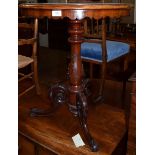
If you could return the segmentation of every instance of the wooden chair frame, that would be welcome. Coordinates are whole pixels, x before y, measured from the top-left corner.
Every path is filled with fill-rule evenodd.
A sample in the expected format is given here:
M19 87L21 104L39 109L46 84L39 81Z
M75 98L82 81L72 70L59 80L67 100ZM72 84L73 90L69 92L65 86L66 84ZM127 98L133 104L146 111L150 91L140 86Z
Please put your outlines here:
M23 23L19 23L18 26L19 30L20 28L25 29L32 29L33 31L33 38L25 39L26 38L22 39L18 39L18 46L29 45L33 46L32 47L32 56L29 58L33 60L29 62L24 66L18 66L18 74L22 77L20 78L19 78L18 82L20 82L24 80L25 79L29 78L33 80L33 84L29 87L24 90L25 91L20 92L18 96L20 97L21 96L28 92L30 90L34 88L36 88L36 91L39 96L40 92L40 89L38 79L38 71L37 62L38 64L37 59L37 50L38 34L38 20L36 17L33 24ZM31 65L31 72L27 74L23 73L20 73L19 69L22 68L29 66L27 65ZM28 58L27 56L23 58ZM20 56L22 55L17 55Z
M104 88L105 82L107 75L107 63L110 63L111 61L109 62L107 62L107 55L106 38L106 32L107 28L106 24L106 20L105 18L100 21L103 23L99 24L99 20L96 20L96 26L93 27L93 20L95 19L84 19L84 35L85 39L84 42L101 43L102 47L102 62L94 61L95 60L90 60L82 58L82 61L85 62L89 62L90 64L90 69L89 76L90 74L90 79L93 79L93 64L97 64L101 65L101 86L99 90L99 95L95 102L99 101L99 100L103 99ZM122 83L123 81L122 99L124 100L125 91L126 87L126 83L127 79L125 75L125 73L128 67L128 54L126 54L122 56L112 61L118 60L117 59L123 59L123 66L121 67L122 69L123 74L123 78ZM88 20L91 20L91 27L89 30L88 27Z

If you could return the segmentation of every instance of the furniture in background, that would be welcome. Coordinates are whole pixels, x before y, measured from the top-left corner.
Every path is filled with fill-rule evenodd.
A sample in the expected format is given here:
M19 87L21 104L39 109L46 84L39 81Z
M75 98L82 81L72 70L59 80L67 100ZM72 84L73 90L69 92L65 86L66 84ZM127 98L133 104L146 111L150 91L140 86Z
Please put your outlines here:
M135 52L136 48L136 24L122 23L121 24L121 19L120 22L116 23L110 23L109 26L109 32L107 34L107 39L110 40L124 42L129 44L131 48L131 50L134 50Z
M120 22L116 24L117 23L110 23L109 19L107 17L107 23L106 21L107 27L107 36L106 34L107 40L109 40L118 41L128 43L130 46L131 50L135 50L136 46L136 24L122 23ZM68 37L67 29L68 25L67 23L68 23L67 19L59 20L48 19L47 23L45 24L46 26L48 22L48 40L49 48L54 49L61 49L68 50L69 46L67 41ZM66 35L61 35L61 34L65 34ZM43 22L42 26L44 24ZM93 32L92 30L91 32ZM67 45L64 45L65 44Z
M122 70L120 73L122 74L123 89L123 93L125 92L126 82L127 79L125 74L128 67L128 55L130 51L130 47L131 46L126 43L115 41L106 40L107 27L106 18L104 19L97 20L88 18L84 20L84 41L81 45L81 57L83 62L88 62L90 65L90 78L92 79L94 78L93 73L93 65L97 64L101 66L100 69L100 78L101 82L100 87L99 94L95 101L96 102L101 100L102 101L104 97L104 92L103 94L105 81L107 77L107 65L114 61L118 60L118 65L120 65ZM113 75L111 78L117 80ZM109 75L108 78L110 77Z
M68 33L69 31L70 36L68 40L71 45L71 61L69 67L69 73L70 77L69 82L66 86L57 85L58 87L56 90L57 93L53 97L57 99L58 106L62 103L67 103L69 109L73 114L79 118L83 133L88 144L91 150L95 152L99 149L98 145L90 133L88 128L87 121L87 115L88 111L87 100L84 91L84 87L82 79L83 75L83 71L80 52L81 48L81 44L83 41L83 33L82 20L87 17L92 18L99 19L104 18L108 16L111 18L123 16L128 16L131 8L130 4L124 4L116 3L112 4L112 3L108 4L104 3L81 3L80 5L77 3L48 3L39 4L22 4L18 6L21 8L21 14L27 16L32 16L36 18L46 17L50 18L57 19L68 17L69 19L69 28ZM32 114L39 116L41 110L36 108L31 110Z
M22 37L19 37L18 42L18 47L19 45L21 49L23 47L26 45L30 45L32 49L26 53L27 55L24 55L24 53L20 54L19 52L18 57L18 69L19 81L18 79L19 84L19 86L21 81L26 82L24 81L30 79L33 81L32 84L28 85L29 86L23 89L19 90L19 97L31 90L31 89L36 88L37 95L38 94L40 94L40 90L39 86L38 77L37 58L37 45L38 39L37 41L38 35L38 19L36 19L35 18L34 23L18 23L18 28L19 30L23 30L25 35L27 35L27 38L26 36L21 38ZM29 66L31 65L31 69L30 72L23 72L21 69L25 68ZM33 33L33 35L31 38L28 32L28 30L32 32L30 33ZM28 52L29 52L29 56L28 57Z
M131 154L136 155L136 73L135 73L129 78L129 82L132 82L131 98L131 103L129 109L130 109L128 113L129 113L128 118L128 143L127 154L129 155Z

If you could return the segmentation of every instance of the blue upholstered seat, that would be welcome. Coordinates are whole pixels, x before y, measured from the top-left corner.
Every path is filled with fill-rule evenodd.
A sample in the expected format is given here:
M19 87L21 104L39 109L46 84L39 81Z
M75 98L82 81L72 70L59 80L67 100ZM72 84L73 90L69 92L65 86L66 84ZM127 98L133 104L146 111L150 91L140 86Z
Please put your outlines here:
M92 60L100 62L102 62L102 48L100 43L93 43L87 42L83 42L81 45L81 58L87 59L88 60ZM128 44L121 42L111 41L107 40L106 42L107 50L107 62L111 61L124 55L128 53L129 53L130 46Z

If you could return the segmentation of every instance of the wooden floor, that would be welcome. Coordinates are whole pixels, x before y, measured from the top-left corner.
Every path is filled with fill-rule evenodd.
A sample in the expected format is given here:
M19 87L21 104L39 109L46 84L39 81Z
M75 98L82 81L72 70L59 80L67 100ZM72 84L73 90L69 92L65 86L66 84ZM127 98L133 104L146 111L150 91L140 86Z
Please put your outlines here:
M39 79L42 93L41 96L45 102L49 103L48 96L48 89L50 85L55 83L58 81L66 80L66 57L67 53L66 51L52 50L47 49L42 47L40 47L39 50L39 58L38 56L39 62ZM122 104L124 104L129 105L131 101L130 100L131 84L129 81L127 84L127 89L126 94L125 101L126 102L122 103L121 89L122 91L122 83L114 81L107 80L106 82L105 89L104 104L107 105L113 106L115 108L120 108L121 110ZM135 137L134 137L130 140L130 144L128 150L128 155L135 155L136 146L135 143ZM23 97L19 99L19 103L20 105L23 101L25 102L26 97L31 96L31 102L36 102L35 96L36 98L35 91L33 90L27 94ZM96 83L94 89L94 90L96 93L99 86L99 83Z
M31 91L31 94L27 95L20 99L19 108L19 130L20 134L25 136L40 145L48 149L57 154L64 154L68 155L81 154L85 155L96 154L91 152L83 134L78 118L73 116L74 115L70 113L66 104L60 106L60 107L52 116L48 117L30 117L30 109L36 107L44 109L48 109L50 104L47 100L47 98L41 97L35 95L34 91ZM105 104L100 104L96 105L89 105L88 121L88 125L92 135L98 144L100 148L97 154L102 155L119 155L119 153L115 153L118 149L121 153L121 155L125 155L122 149L126 148L125 147L125 142L121 142L126 136L125 120L125 116L122 110L109 106ZM83 140L86 145L84 147L76 148L72 140L72 137L79 133ZM122 147L119 146L120 142L122 143L121 145ZM43 86L42 89L43 90Z

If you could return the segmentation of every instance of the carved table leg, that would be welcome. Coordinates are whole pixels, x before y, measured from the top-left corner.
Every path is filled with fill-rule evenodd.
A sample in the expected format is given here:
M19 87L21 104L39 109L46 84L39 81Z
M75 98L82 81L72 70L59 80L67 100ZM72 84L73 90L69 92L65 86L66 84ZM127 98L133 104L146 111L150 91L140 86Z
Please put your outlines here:
M80 20L70 20L70 25L69 32L70 34L69 41L71 45L71 61L69 67L70 84L69 89L70 93L69 94L69 108L71 112L72 112L79 117L81 125L83 129L84 134L92 151L97 151L98 149L98 147L94 140L89 132L87 125L87 112L88 108L87 105L87 101L84 92L84 85L82 82L83 73L83 69L81 60L80 51L82 40L83 29L82 28L82 21Z
M82 39L83 30L82 27L82 21L80 20L70 20L70 26L69 31L70 35L69 39L68 39L71 44L71 60L69 66L69 86L62 83L59 83L51 87L49 93L50 100L55 104L54 109L50 110L43 110L36 108L31 109L31 116L46 116L53 115L58 106L64 103L68 103L69 109L74 115L79 117L80 123L82 127L85 136L92 151L94 152L98 150L98 146L95 142L90 133L87 126L87 114L88 108L87 106L86 93L88 96L89 92L86 87L88 82L89 81L81 79L83 78L83 70L80 53L81 44L83 40Z
M89 145L90 146L92 151L95 152L98 150L98 146L90 134L87 126L87 114L88 110L86 97L85 97L84 93L82 93L80 92L77 97L77 106L78 114L80 121L80 123L83 129L87 140Z
M53 115L56 110L58 110L58 107L63 104L67 102L68 100L68 87L62 82L51 86L49 90L49 98L51 102L54 106L52 109L45 110L37 108L32 108L30 112L30 115L33 116L48 116Z

